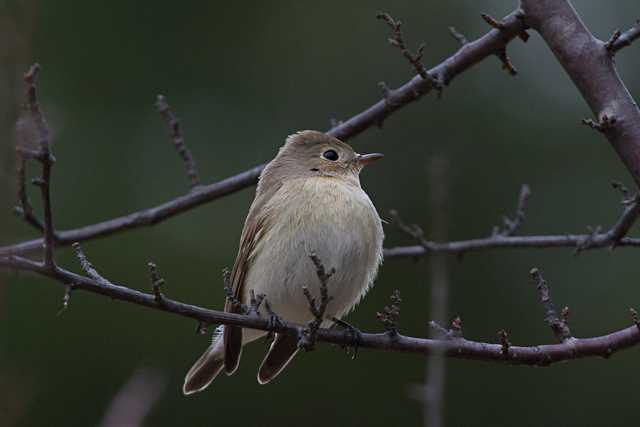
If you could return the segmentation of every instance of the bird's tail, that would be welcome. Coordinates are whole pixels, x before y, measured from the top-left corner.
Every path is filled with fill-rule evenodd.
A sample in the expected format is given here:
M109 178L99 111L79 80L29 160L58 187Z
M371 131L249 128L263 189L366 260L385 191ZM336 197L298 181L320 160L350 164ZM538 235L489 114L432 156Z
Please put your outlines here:
M211 345L193 365L186 375L183 387L183 394L188 395L204 390L215 378L220 372L224 366L224 347L222 341L222 335L223 327L219 326L213 334Z

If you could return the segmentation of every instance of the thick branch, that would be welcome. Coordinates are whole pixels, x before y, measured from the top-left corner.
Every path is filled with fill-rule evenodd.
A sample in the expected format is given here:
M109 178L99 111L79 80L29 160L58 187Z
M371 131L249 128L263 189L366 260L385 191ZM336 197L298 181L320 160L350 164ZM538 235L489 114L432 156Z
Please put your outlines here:
M617 351L631 347L640 343L640 329L635 324L629 327L606 335L590 338L578 338L559 344L528 346L508 346L509 357L504 357L502 344L493 344L473 341L462 338L455 338L447 340L435 340L403 336L399 334L392 335L387 333L363 333L358 335L358 346L377 350L414 353L430 356L436 348L443 351L448 357L479 360L511 364L545 366L562 361L595 356L608 357ZM49 277L61 283L74 283L74 288L163 311L194 319L203 324L214 324L219 323L298 336L301 326L289 323L273 323L269 318L215 311L165 298L163 305L158 305L154 295L137 291L123 286L111 283L99 283L93 279L75 274L61 268L51 270L39 263L20 257L2 257L0 261L0 266L28 271ZM347 331L332 329L318 329L317 334L317 341L347 346L353 344L353 336Z
M577 14L570 2L565 0L520 0L525 14L525 22L539 33L549 46L558 60L579 90L599 122L605 116L616 121L614 126L602 131L630 172L636 184L640 185L640 110L617 73L613 59L604 42L594 37Z
M151 226L184 212L243 189L255 184L264 165L260 165L253 168L215 183L195 188L191 193L175 198L157 206L99 223L67 231L60 231L56 242L56 246L67 246L76 241L81 242L144 226ZM496 53L525 29L524 24L514 11L503 19L504 26L503 30L493 29L480 38L465 44L458 51L438 65L426 71L444 84L448 84L457 76L487 57ZM349 140L370 127L382 122L394 112L429 93L432 88L431 83L416 75L409 81L393 91L393 103L389 102L384 98L365 110L342 122L327 132L331 135L343 140ZM35 239L8 246L0 247L0 256L4 255L29 253L42 247L43 239Z

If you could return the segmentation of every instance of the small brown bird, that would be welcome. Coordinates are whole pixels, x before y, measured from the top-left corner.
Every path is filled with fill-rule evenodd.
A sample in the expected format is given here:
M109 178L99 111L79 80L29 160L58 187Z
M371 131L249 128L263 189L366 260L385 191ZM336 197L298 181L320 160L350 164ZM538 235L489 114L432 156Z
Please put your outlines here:
M372 285L382 258L383 231L380 217L370 199L360 186L359 173L365 165L384 156L378 153L362 155L356 153L348 144L321 132L306 130L289 136L277 155L262 172L254 199L245 222L238 253L231 275L232 289L237 299L248 305L251 290L266 297L275 313L285 321L304 325L313 318L302 288L306 285L315 297L319 297L319 287L310 285L319 281L309 255L314 252L327 269L336 271L327 284L331 298L324 318L340 318L348 313L362 298ZM211 345L187 373L183 389L184 394L191 394L205 389L224 367L228 376L237 370L243 345L262 337L267 332L231 326L221 326L214 332ZM264 384L275 378L298 352L297 338L282 334L277 334L258 372L258 383ZM237 311L227 299L225 311Z

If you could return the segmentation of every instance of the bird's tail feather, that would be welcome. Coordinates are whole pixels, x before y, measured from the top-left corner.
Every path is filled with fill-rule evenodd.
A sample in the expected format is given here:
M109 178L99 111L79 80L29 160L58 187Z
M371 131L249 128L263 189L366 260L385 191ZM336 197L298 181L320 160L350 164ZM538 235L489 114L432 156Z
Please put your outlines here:
M257 377L259 384L266 384L280 374L280 373L288 364L291 361L298 351L298 340L294 337L277 333L273 342L259 369Z
M212 344L194 364L185 376L185 381L183 387L183 392L186 396L203 390L211 383L220 372L224 366L224 350L221 344L222 339L222 327L219 327L214 333L212 339Z

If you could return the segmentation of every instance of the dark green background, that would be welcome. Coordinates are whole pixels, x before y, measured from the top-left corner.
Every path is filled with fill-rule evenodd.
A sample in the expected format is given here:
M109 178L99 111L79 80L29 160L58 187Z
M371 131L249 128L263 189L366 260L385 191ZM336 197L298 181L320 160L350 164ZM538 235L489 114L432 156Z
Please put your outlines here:
M2 26L1 153L0 244L35 236L31 230L9 213L14 197L13 129L23 90L17 77L33 60L42 63L41 98L53 131L56 163L53 187L56 225L62 229L78 227L160 203L187 191L183 170L153 105L157 93L164 93L180 118L204 182L219 180L272 158L286 135L300 129L327 129L331 118L347 118L378 100L380 79L394 88L413 74L399 53L387 44L388 29L374 18L376 10L385 9L403 21L407 41L412 47L425 40L425 63L435 65L458 48L446 29L452 24L472 40L488 31L480 12L502 17L516 7L516 1L349 1L212 2L196 1L4 1L0 1ZM68 311L57 318L64 289L57 283L24 274L7 274L0 289L0 412L0 424L26 426L85 426L98 424L114 394L139 366L160 370L168 385L146 423L155 426L194 425L421 425L422 405L408 397L409 387L424 381L424 357L363 350L354 363L337 348L322 344L316 352L301 355L282 377L265 387L255 383L255 371L265 348L260 342L246 349L239 372L231 378L220 377L208 391L186 399L180 392L184 373L208 343L190 320L80 292L74 294ZM363 173L362 181L382 215L397 208L407 220L430 228L428 163L438 153L449 157L449 239L486 236L504 213L512 214L521 183L530 183L533 192L523 233L585 232L588 225L611 225L620 213L619 195L609 188L610 179L632 182L605 138L578 123L591 112L537 33L529 42L513 41L508 51L521 74L510 78L493 56L455 80L440 101L433 95L396 113L381 130L373 128L352 141L358 151L382 151L386 159ZM573 331L578 336L599 335L629 325L628 306L640 306L637 249L601 250L574 256L571 249L493 251L467 255L460 263L451 257L449 313L462 317L467 338L495 341L497 329L508 328L514 344L553 343L527 270L539 266L550 283L556 305L570 305ZM638 350L632 349L607 360L587 359L542 369L453 360L448 362L445 412L448 425L627 425L637 418ZM170 297L216 309L224 304L219 270L233 263L240 231L254 189L248 189L158 225L83 245L103 275L137 289L148 289L146 261L157 261ZM427 263L404 259L385 262L373 291L348 319L366 331L381 330L375 316L395 287L403 291L402 333L424 337L429 314ZM605 40L614 29L628 27L640 14L637 0L601 2L583 0L573 2L594 33ZM640 92L639 45L618 54L619 71L632 94ZM57 254L62 266L78 271L78 263L67 248ZM387 247L411 242L387 225Z

